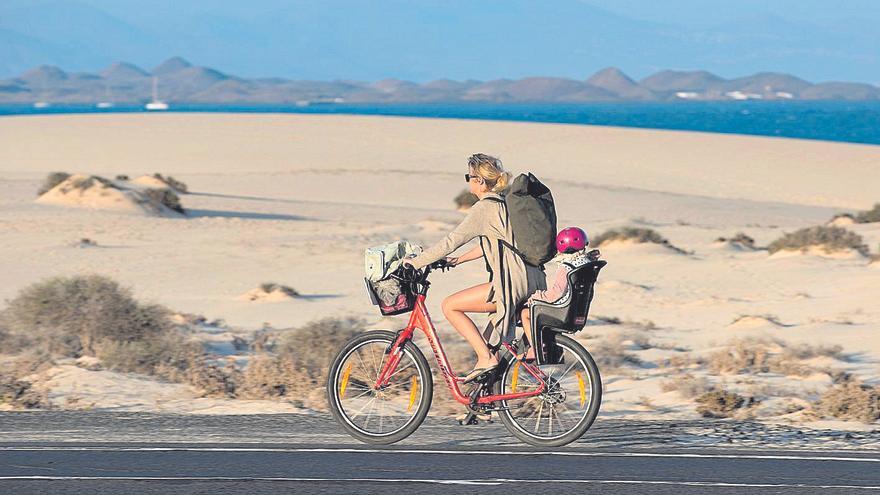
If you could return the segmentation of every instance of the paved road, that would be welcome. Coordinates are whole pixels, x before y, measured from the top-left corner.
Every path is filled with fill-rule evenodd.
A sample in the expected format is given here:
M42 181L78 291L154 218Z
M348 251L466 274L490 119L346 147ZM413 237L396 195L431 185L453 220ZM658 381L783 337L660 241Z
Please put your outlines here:
M462 428L440 419L431 420L416 435L396 446L376 448L350 442L328 418L309 416L238 416L208 417L91 413L0 413L0 493L148 493L152 494L227 493L397 493L528 493L551 490L556 493L649 494L799 494L880 493L880 451L874 447L880 432L848 435L831 432L808 433L724 422L642 422L600 421L582 441L557 451L539 451L511 442L498 424ZM755 436L773 440L787 448L757 447Z

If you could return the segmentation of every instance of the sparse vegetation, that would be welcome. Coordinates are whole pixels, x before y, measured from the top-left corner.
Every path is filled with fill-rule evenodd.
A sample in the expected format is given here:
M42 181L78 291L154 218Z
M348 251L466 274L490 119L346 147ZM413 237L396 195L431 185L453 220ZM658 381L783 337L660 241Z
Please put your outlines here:
M51 172L46 178L41 186L38 190L37 195L40 196L52 189L69 178L71 174L64 172Z
M754 239L741 231L730 238L721 237L717 238L715 242L732 244L739 245L746 248L751 249L757 249Z
M617 369L626 365L635 366L639 366L643 363L640 358L634 354L627 352L624 342L627 338L621 335L616 335L601 340L589 348L590 352L594 357L600 368Z
M180 379L177 375L190 367L192 355L201 354L201 347L185 338L170 320L168 311L160 306L140 304L131 297L131 292L106 277L92 275L54 278L24 288L0 315L6 330L2 343L5 352L38 351L49 358L91 356L100 358L104 365L110 369L159 375L171 379Z
M122 181L129 181L130 179L131 178L127 175L123 174L120 174L115 177L115 180Z
M465 189L460 192L454 199L454 202L458 210L466 210L472 207L478 200L477 196L470 192L469 190Z
M591 245L599 248L602 244L613 241L628 241L636 243L650 243L662 245L682 254L688 254L686 251L673 245L665 238L656 231L650 228L632 227L625 227L618 229L613 229L606 231L591 239Z
M697 410L703 417L712 418L726 418L731 417L740 409L752 406L755 402L753 398L747 399L735 393L726 391L722 389L717 389L705 393L696 398L695 401L698 405Z
M309 323L302 327L281 334L278 338L273 352L262 353L253 357L243 372L240 383L236 386L236 396L246 398L265 398L282 397L290 399L306 400L306 405L317 408L325 408L323 399L320 394L333 358L344 343L364 328L366 322L351 318L346 319L328 318Z
M808 376L815 373L825 371L800 363L800 361L820 356L825 356L837 359L842 359L842 348L838 346L829 347L825 346L811 346L806 344L792 345L787 345L782 341L774 339L760 338L734 339L726 349L714 353L708 358L709 369L714 373L728 373L732 374L749 373L775 373L791 376Z
M871 223L880 222L880 203L876 203L872 209L860 212L855 215L854 219L856 223Z
M159 180L167 185L177 193L186 194L188 193L188 186L184 183L176 179L171 176L164 176L159 173L154 173L153 177Z
M820 414L844 420L872 423L880 420L880 387L872 387L854 380L850 380L832 387L822 395L815 405L815 410Z
M265 293L280 292L290 297L299 297L300 293L294 289L288 286L284 285L277 284L272 282L265 282L260 285L260 289Z
M869 255L868 248L861 236L844 228L835 226L814 226L786 234L769 245L767 250L772 254L782 250L799 251L805 252L811 247L817 247L830 254L836 252L854 250L863 255Z
M695 377L689 374L681 376L662 382L660 386L662 391L667 392L674 391L685 398L692 398L704 395L714 389L709 380L703 377Z
M178 195L170 188L146 188L141 191L151 201L166 207L174 211L184 214L186 213L181 203Z

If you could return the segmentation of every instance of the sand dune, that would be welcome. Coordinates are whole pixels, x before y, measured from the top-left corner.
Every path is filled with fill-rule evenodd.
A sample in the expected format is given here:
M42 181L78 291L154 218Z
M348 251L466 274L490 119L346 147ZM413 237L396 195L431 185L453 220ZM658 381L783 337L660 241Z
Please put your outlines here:
M77 174L71 176L37 198L37 203L69 207L86 208L147 215L177 217L181 214L165 206L159 201L140 190L129 188L95 176Z
M9 299L24 286L46 277L77 273L103 273L132 288L138 299L223 320L244 333L266 324L288 329L325 316L359 316L377 327L396 329L403 318L380 318L362 289L363 248L401 238L424 244L435 242L462 219L452 200L461 190L466 157L476 151L498 153L512 171L533 170L550 186L557 201L560 225L581 225L591 236L627 225L648 226L691 255L681 255L664 246L615 243L600 247L609 264L602 272L592 312L610 319L603 325L591 325L578 336L603 359L616 346L639 359L602 370L607 384L602 414L641 417L695 417L694 403L660 384L685 372L764 399L757 417L775 421L814 421L800 413L785 413L786 401L771 394L774 387L807 402L831 384L829 374L794 378L775 374L713 374L705 364L685 364L711 355L731 337L770 336L794 345L841 345L846 359L813 363L845 371L872 384L880 384L880 288L877 261L818 253L771 256L714 240L742 231L763 247L790 231L827 222L837 212L868 207L880 199L880 147L762 138L544 124L367 117L287 115L166 114L0 117L0 299ZM69 169L105 176L159 168L190 184L187 220L146 215L127 190L95 186L86 193L53 193L35 205L32 194L48 171ZM84 380L125 378L66 368L52 376L59 403L78 394L97 406L192 411L203 406L151 399L124 405L98 401L99 391L71 388ZM477 261L434 276L427 305L445 339L458 342L438 308L444 296L487 280L483 265ZM255 303L247 289L267 280L292 280L303 297L285 297L278 303ZM848 225L877 253L880 224ZM74 249L70 241L88 237L102 249ZM776 315L782 325L760 316L734 322L740 315ZM81 204L84 208L48 208L49 198L64 205ZM254 299L273 300L271 290Z

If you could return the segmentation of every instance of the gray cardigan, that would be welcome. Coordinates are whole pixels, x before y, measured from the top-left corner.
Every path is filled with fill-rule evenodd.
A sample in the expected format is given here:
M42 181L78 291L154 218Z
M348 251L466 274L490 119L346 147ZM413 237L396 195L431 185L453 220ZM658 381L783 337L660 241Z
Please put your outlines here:
M526 264L521 257L509 248L509 244L515 246L512 229L508 221L506 207L501 196L490 193L487 197L503 201L496 201L483 199L474 204L469 210L464 220L440 241L412 260L413 265L417 268L421 268L450 254L463 245L476 238L480 238L480 243L490 276L489 280L491 284L487 302L495 303L496 311L490 315L490 321L483 336L493 345L500 339L510 342L515 336L516 310L524 304L530 295L537 290L546 290L546 277L543 269Z

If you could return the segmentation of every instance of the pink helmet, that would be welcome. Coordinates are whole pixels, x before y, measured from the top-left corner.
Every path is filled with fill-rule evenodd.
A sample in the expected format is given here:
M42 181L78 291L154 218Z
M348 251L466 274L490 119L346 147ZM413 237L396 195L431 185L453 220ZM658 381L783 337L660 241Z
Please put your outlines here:
M573 253L582 250L589 243L587 235L583 230L577 227L567 227L560 231L556 238L556 246L559 253Z

